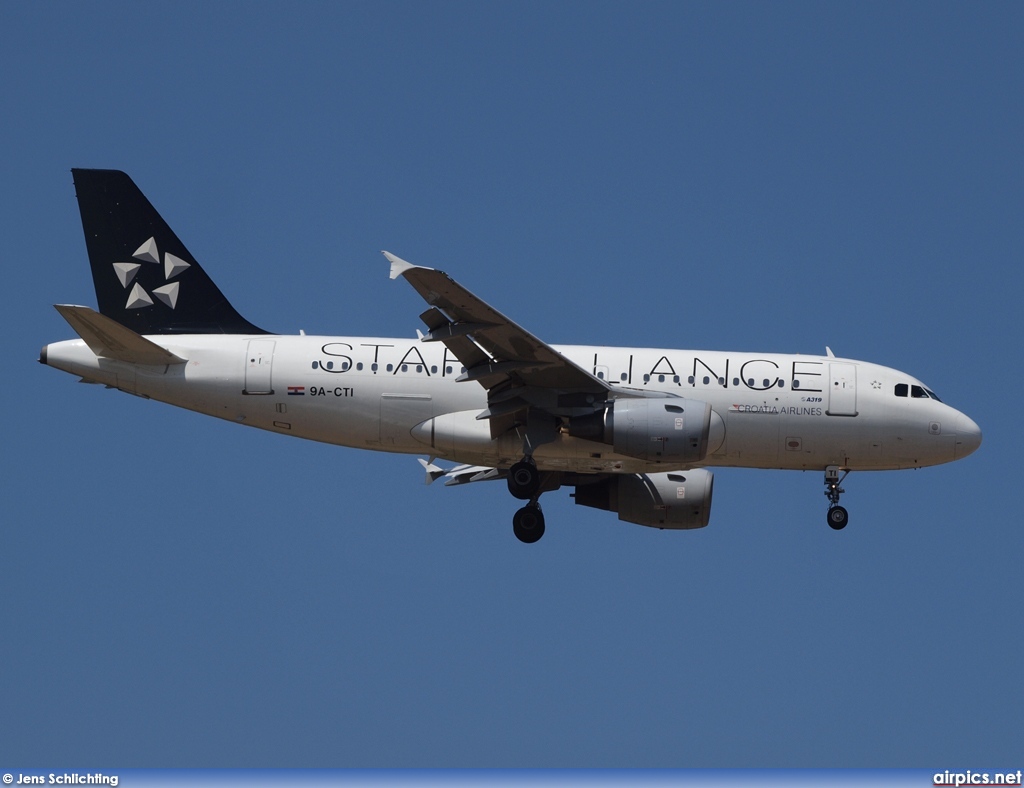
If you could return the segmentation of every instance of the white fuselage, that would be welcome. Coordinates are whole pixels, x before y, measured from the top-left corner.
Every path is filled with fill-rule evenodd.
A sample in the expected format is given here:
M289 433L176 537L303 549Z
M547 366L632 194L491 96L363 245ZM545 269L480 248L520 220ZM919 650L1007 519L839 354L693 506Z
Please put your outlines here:
M410 339L271 335L252 336L203 334L147 337L188 362L164 367L132 364L97 357L81 339L47 345L43 360L51 366L135 394L261 429L356 448L434 456L471 464L505 468L522 457L522 441L512 432L492 441L488 421L475 418L487 407L486 391L476 382L456 382L463 368L445 346ZM980 430L967 416L928 395L922 383L897 370L861 361L819 356L555 345L559 352L614 387L656 391L709 403L723 424L701 465L789 469L822 469L829 466L866 470L913 468L953 461L973 451L980 442ZM672 466L615 455L611 446L563 435L539 447L533 456L541 470L636 473L672 470Z

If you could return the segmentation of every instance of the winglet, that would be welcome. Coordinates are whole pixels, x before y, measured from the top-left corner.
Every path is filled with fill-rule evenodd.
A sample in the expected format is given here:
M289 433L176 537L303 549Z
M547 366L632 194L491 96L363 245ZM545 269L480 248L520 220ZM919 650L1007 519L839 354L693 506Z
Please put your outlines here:
M391 253L382 250L382 253L391 264L390 273L390 278L393 280L404 274L408 270L419 268L424 268L421 266L417 266L401 259Z

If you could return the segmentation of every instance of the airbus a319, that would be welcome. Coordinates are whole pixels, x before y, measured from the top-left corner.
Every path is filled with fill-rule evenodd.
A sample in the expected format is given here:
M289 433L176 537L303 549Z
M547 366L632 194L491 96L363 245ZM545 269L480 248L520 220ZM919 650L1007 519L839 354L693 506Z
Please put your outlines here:
M120 171L75 169L73 174L99 308L58 304L56 308L80 338L45 345L39 361L92 382L260 429L355 448L420 455L428 483L443 477L448 485L503 479L511 495L525 503L513 516L513 531L522 542L536 542L546 530L540 495L571 486L576 504L616 512L620 520L663 529L699 529L709 523L715 466L823 472L829 527L841 530L848 522L841 484L850 471L916 468L955 461L975 452L983 439L977 423L942 401L918 379L895 369L836 356L548 345L438 270L414 265L385 251L392 279L404 278L427 303L419 338L283 335L261 330L238 313L130 178Z

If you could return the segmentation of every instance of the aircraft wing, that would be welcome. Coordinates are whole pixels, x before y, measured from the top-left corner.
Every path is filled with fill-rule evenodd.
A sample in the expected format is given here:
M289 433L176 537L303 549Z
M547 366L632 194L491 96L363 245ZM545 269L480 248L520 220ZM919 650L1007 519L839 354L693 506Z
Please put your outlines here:
M403 276L432 307L420 316L430 330L422 341L443 341L466 368L463 379L477 381L490 391L506 383L594 394L604 397L612 391L607 384L571 361L457 283L442 271L413 265L385 251L384 254L391 264L391 279Z
M492 438L524 423L531 408L552 415L569 412L572 408L589 407L617 396L644 396L638 392L613 391L609 384L579 366L486 303L441 271L411 264L385 251L384 255L391 264L391 278L404 277L431 307L420 316L430 331L421 341L441 341L467 370L456 380L477 382L488 391L488 408L476 417L489 420Z

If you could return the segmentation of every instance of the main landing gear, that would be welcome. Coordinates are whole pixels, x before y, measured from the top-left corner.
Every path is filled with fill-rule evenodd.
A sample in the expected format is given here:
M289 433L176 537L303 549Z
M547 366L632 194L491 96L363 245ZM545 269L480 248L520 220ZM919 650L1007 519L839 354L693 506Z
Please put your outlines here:
M545 519L539 503L535 499L517 511L513 518L513 530L515 535L521 542L529 544L536 543L545 533Z
M544 516L538 501L541 490L541 475L532 458L528 456L512 465L508 473L507 481L509 492L517 499L529 501L527 505L518 510L513 517L513 532L520 541L530 544L537 542L544 534L545 530Z
M509 470L507 480L509 492L516 498L522 500L532 500L536 495L540 486L540 474L532 457L527 457L512 465Z
M848 513L846 509L839 505L840 495L845 492L840 485L850 471L845 471L840 478L840 468L836 466L828 466L825 470L825 478L824 482L826 488L825 494L830 503L827 515L827 522L832 529L839 530L844 529L848 522Z

